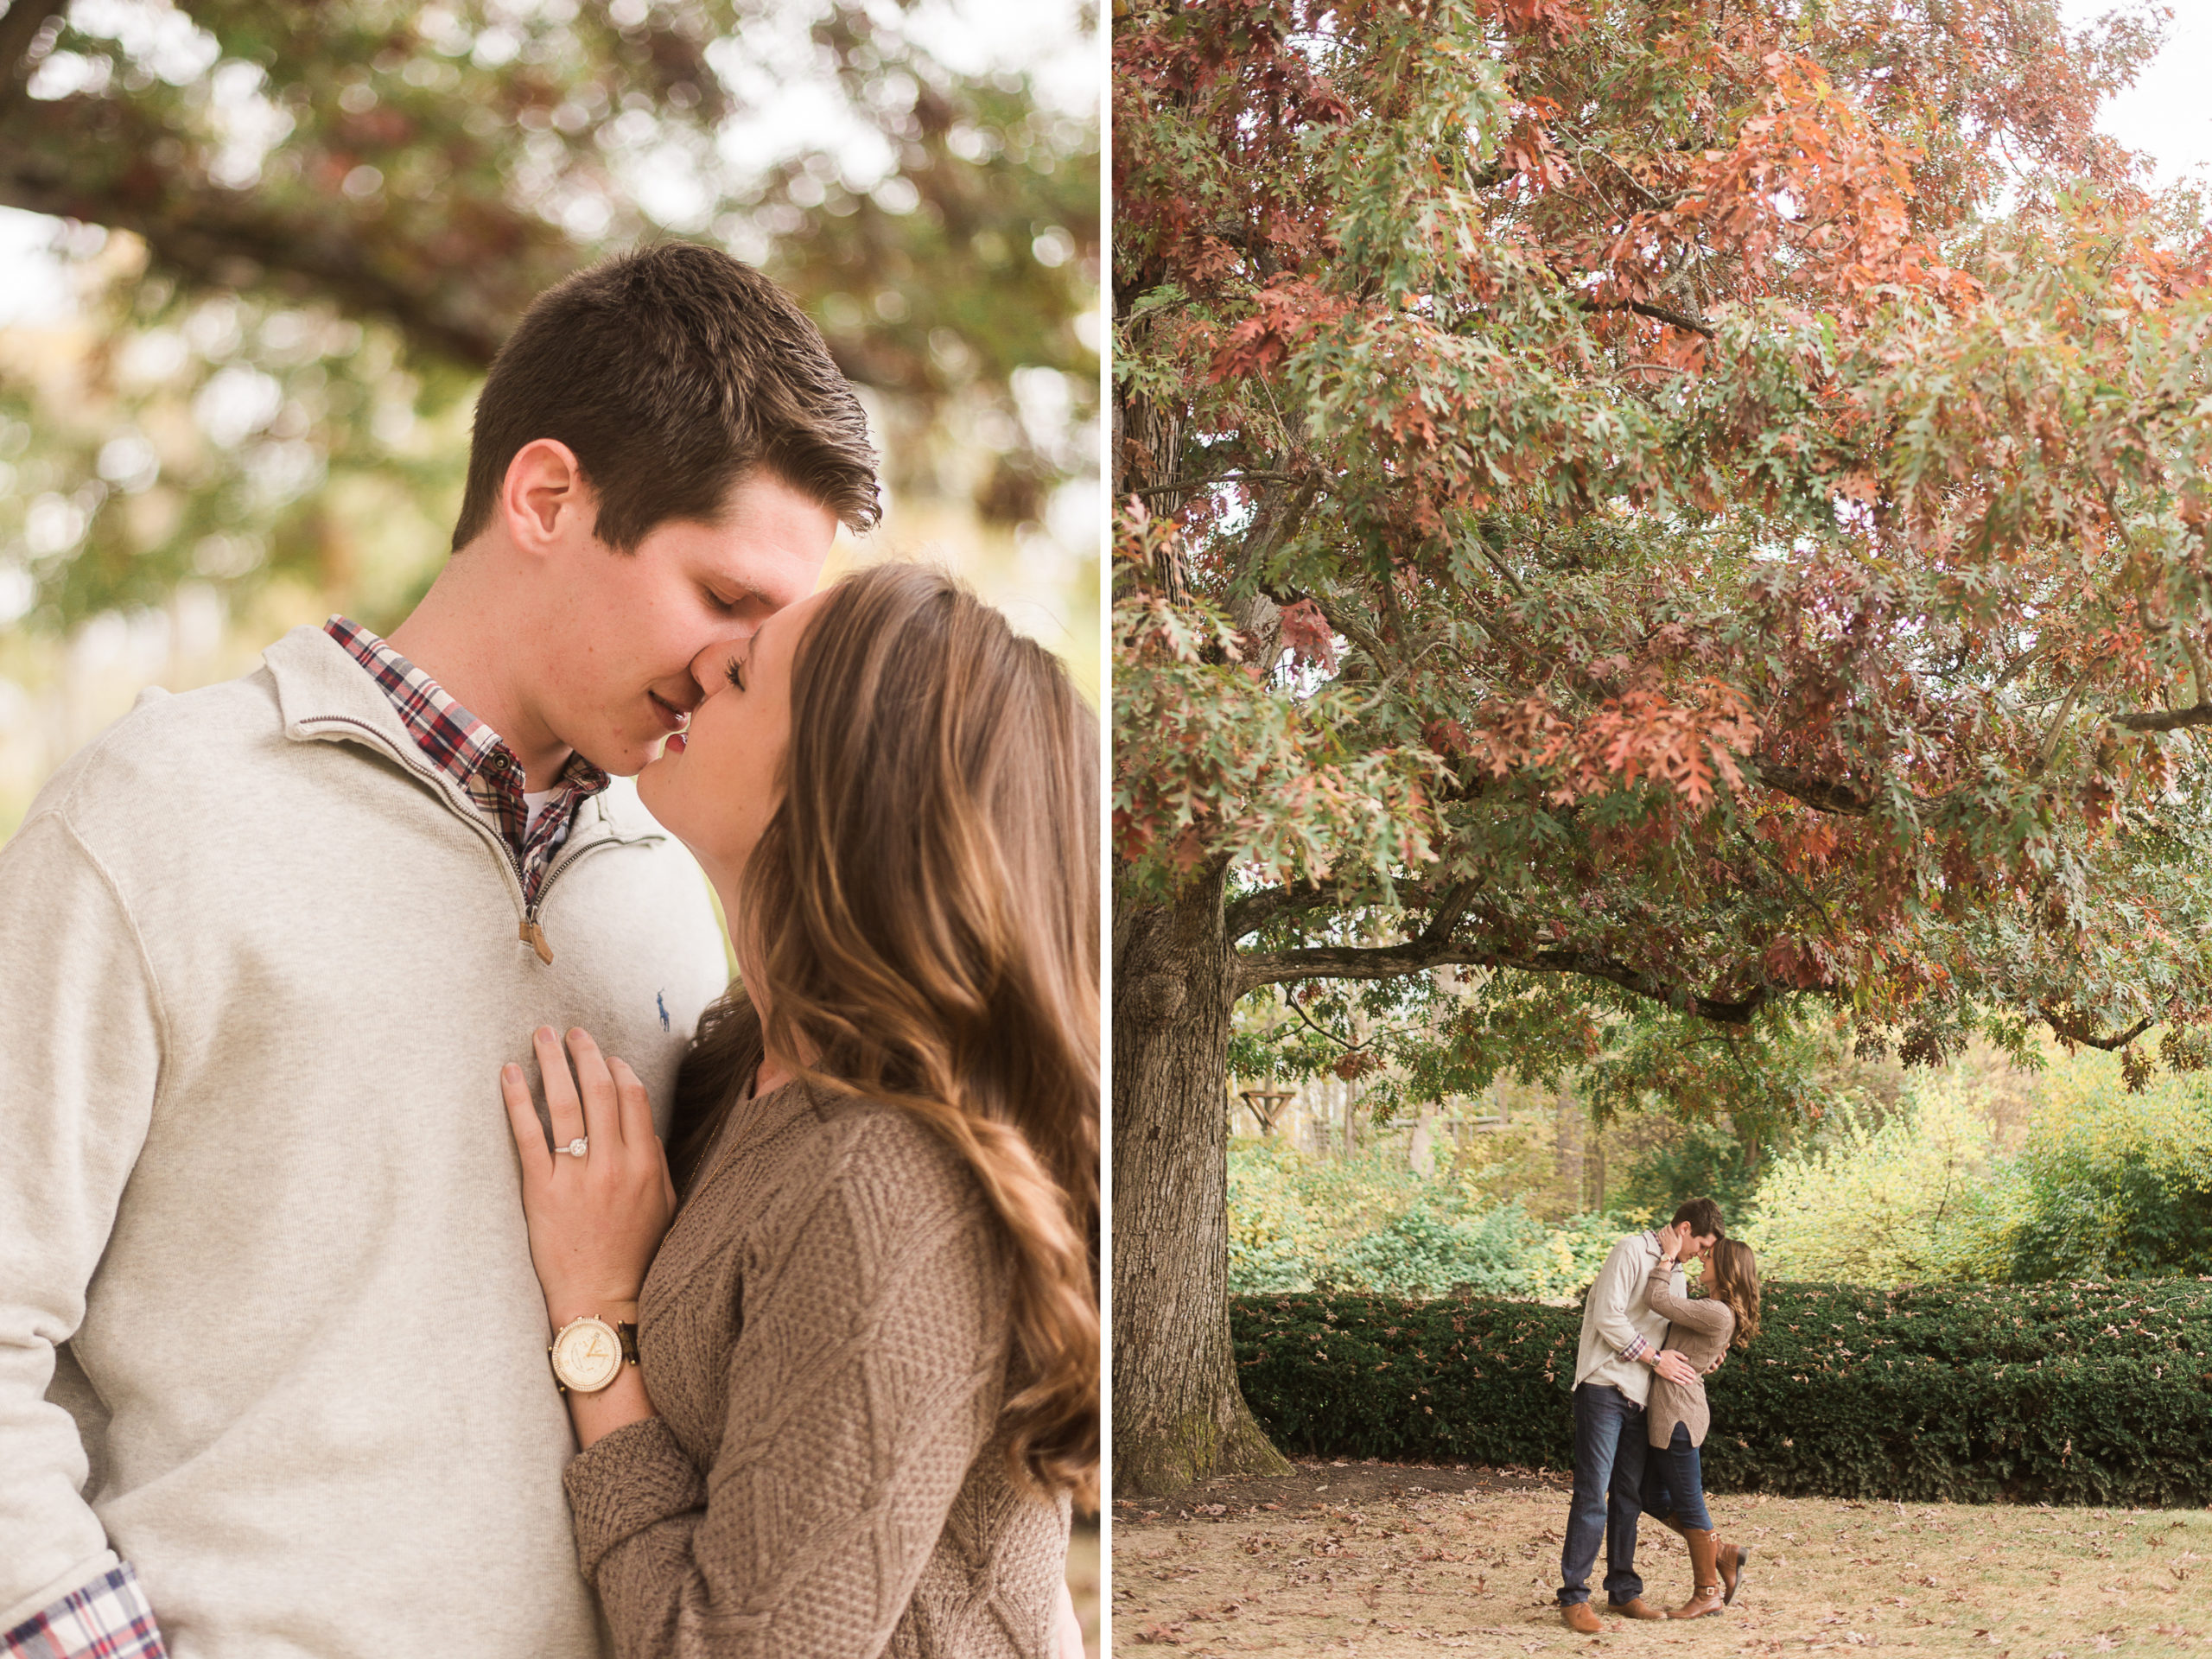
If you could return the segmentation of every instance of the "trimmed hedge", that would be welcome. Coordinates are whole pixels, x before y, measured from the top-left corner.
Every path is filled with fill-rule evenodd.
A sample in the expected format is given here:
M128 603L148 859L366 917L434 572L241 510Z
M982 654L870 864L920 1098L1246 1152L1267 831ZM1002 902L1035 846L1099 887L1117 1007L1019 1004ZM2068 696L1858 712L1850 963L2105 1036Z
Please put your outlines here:
M2018 1501L2160 1507L2212 1503L2212 1279L1887 1291L1854 1287L1779 1284L1765 1287L1761 1335L1707 1380L1713 1423L1703 1449L1707 1484L1715 1491L1952 1502ZM1572 1383L1580 1310L1476 1297L1426 1300L1338 1294L1232 1298L1230 1313L1244 1397L1279 1447L1313 1454L1572 1468Z

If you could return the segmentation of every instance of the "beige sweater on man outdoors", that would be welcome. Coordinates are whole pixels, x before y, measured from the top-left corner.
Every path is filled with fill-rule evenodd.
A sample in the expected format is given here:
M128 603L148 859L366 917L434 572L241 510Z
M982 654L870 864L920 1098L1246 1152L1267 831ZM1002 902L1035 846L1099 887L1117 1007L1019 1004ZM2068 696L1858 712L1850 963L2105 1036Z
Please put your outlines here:
M1648 1230L1623 1236L1612 1249L1585 1298L1573 1383L1612 1386L1634 1404L1644 1406L1652 1387L1653 1370L1643 1357L1665 1345L1668 1321L1650 1306L1647 1280L1661 1253L1656 1235ZM1683 1282L1679 1268L1673 1269L1670 1284L1679 1290ZM1633 1348L1638 1357L1626 1357Z
M638 1342L642 1376L659 1414L612 1433L575 1459L567 1474L581 1560L601 1598L620 1655L810 1659L1003 1659L1046 1654L1065 1566L1070 1509L1018 1489L1007 1469L1002 1414L1009 1347L1007 1249L975 1177L953 1150L908 1115L880 1102L816 1098L796 1083L737 1106L663 1244L643 1290Z
M720 942L697 868L618 785L582 808L539 898L550 965L518 938L523 899L511 855L462 790L430 766L371 677L327 634L302 627L269 648L262 671L228 683L143 702L54 778L0 854L0 1630L129 1560L176 1659L589 1658L601 1644L560 1482L575 1440L547 1370L545 1307L529 1257L514 1149L497 1081L506 1060L535 1074L530 1033L541 1024L586 1026L664 1103L696 1015L725 981Z

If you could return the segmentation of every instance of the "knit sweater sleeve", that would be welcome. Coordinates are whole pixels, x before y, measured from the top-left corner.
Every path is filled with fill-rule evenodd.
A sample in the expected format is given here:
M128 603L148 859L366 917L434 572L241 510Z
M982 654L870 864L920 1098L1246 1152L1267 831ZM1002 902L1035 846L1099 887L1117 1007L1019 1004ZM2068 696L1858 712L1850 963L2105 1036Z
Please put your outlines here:
M969 1467L992 1433L1001 1406L1007 1350L1007 1275L996 1231L973 1179L943 1144L905 1119L882 1113L842 1127L798 1202L777 1205L747 1262L740 1333L728 1355L727 1425L712 1468L697 1469L658 1418L629 1426L600 1440L571 1464L568 1478L582 1564L602 1599L620 1655L859 1659L882 1652L912 1596Z
M147 1133L160 1077L163 1046L159 995L134 921L104 866L58 810L35 812L0 855L0 1631L8 1630L63 1597L92 1589L117 1567L101 1522L80 1496L88 1475L87 1449L54 1389L58 1347L74 1335L86 1313L87 1286L108 1241L123 1192ZM72 1364L79 1395L95 1398Z
M1630 1317L1640 1287L1639 1276L1643 1244L1641 1236L1632 1235L1621 1239L1608 1255L1588 1295L1598 1334L1610 1352L1631 1359L1638 1357L1649 1345Z
M1649 1280L1649 1305L1673 1325L1688 1326L1709 1335L1724 1335L1732 1328L1733 1314L1726 1304L1713 1296L1694 1300L1675 1292L1672 1281L1675 1266L1662 1258L1655 1263Z

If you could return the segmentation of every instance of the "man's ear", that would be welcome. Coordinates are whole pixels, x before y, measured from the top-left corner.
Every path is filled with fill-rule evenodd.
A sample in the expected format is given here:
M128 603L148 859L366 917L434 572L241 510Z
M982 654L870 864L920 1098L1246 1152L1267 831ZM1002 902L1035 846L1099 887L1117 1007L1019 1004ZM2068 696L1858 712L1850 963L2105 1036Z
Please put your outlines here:
M557 439L536 439L520 448L508 465L499 501L500 516L510 539L524 553L543 556L580 535L589 537L595 524L597 505L575 453Z

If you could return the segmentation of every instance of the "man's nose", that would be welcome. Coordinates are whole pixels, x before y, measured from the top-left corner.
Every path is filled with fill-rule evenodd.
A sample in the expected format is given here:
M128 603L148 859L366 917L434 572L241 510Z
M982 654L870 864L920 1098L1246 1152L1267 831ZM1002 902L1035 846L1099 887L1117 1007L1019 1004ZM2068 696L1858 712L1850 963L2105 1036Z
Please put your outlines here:
M731 661L741 655L757 625L747 623L738 629L715 639L693 657L689 671L702 700L729 685L728 669Z

